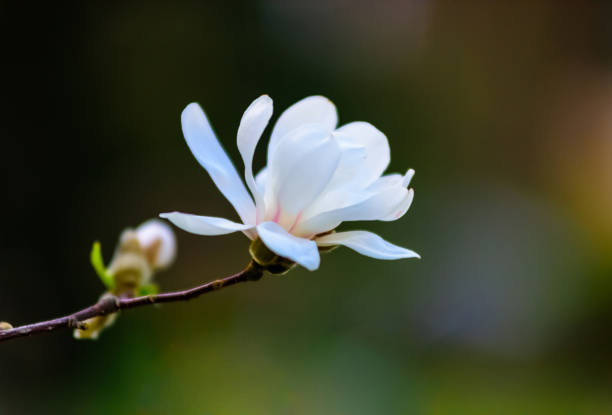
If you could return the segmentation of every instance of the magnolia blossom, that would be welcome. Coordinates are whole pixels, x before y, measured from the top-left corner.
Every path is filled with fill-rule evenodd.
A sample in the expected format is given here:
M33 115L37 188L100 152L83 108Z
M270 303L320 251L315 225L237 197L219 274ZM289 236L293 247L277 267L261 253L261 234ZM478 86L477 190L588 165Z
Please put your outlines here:
M272 115L273 106L271 97L264 95L255 100L245 111L238 128L237 144L244 163L244 172L247 189L218 141L204 112L197 103L190 103L181 114L182 128L188 146L199 163L205 168L220 191L234 207L241 219L240 223L221 218L174 212L160 215L186 231L202 235L217 235L241 231L253 240L259 238L272 252L312 270L317 269L320 263L319 247L344 245L364 255L380 259L393 259L419 257L415 252L391 244L374 233L362 231L332 232L341 222L370 220L393 221L403 216L411 205L414 193L408 186L414 173L382 175L390 162L390 151L386 135L367 122L353 122L337 128L337 113L334 104L323 96L312 96L299 101L281 114L272 131L267 154L267 165L254 177L252 164L256 146Z

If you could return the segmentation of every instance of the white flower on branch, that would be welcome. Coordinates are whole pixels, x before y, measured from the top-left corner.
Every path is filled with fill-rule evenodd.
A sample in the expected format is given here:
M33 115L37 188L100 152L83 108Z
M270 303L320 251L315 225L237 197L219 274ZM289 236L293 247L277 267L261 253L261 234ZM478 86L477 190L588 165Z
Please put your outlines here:
M202 235L217 235L241 231L254 241L259 240L273 253L301 265L310 270L318 269L320 262L319 248L340 245L346 246L364 255L380 259L394 259L420 257L415 252L389 243L374 233L363 231L333 232L342 222L372 220L393 221L402 217L410 207L415 192L407 188L414 173L382 175L390 162L390 150L386 136L368 122L353 122L337 128L337 113L334 104L323 96L312 96L299 101L284 112L274 126L268 147L267 164L255 177L251 166L256 146L272 115L273 105L270 97L263 95L255 100L244 113L237 134L237 146L244 162L245 179L250 194L216 137L201 107L195 103L189 104L182 113L182 129L189 148L200 164L205 168L220 191L235 208L242 222L238 223L222 218L174 212L160 215L186 231Z

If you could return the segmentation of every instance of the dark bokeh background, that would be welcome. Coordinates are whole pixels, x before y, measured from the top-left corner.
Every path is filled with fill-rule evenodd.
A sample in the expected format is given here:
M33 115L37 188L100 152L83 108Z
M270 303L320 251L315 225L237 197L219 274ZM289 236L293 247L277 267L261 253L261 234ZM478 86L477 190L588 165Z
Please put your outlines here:
M319 272L295 271L286 276L232 288L189 303L129 311L96 342L76 342L67 331L0 344L0 413L25 414L599 414L612 413L612 55L612 8L604 2L508 1L261 1L227 2L13 3L0 5L2 34L2 236L0 240L0 319L20 324L68 313L93 302L103 289L87 262L92 241L99 238L108 259L121 230L168 210L237 217L189 152L180 133L179 113L189 101L200 101L236 165L241 165L234 138L243 110L263 92L274 98L276 114L305 95L324 94L336 102L342 122L366 119L387 134L392 148L391 172L415 168L415 204L398 223L348 224L345 229L366 227L423 255L422 261L377 262L342 248L325 257ZM157 277L164 289L177 289L239 270L248 260L245 236L198 237L178 231L179 259L173 268ZM256 157L259 167L265 162L262 144Z

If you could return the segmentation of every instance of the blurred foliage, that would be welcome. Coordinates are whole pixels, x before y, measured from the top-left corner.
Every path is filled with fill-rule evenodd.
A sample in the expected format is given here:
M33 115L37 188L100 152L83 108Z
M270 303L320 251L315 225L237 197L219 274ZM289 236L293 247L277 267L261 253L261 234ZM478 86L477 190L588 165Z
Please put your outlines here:
M401 222L345 225L344 230L365 227L422 254L422 261L378 262L342 248L324 256L321 269L311 274L303 269L214 293L192 302L125 312L119 322L95 343L74 342L68 331L0 345L0 413L231 414L612 414L612 208L612 10L607 2L510 2L421 0L372 2L340 0L317 2L260 0L237 2L78 2L2 5L6 118L0 128L5 138L4 224L0 273L0 318L15 325L71 312L98 299L101 287L87 260L91 238L113 247L121 230L165 211L176 210L235 218L234 212L187 149L180 131L179 114L188 102L200 101L235 165L241 165L234 138L242 112L262 92L274 98L276 114L305 95L324 94L336 103L341 121L367 120L387 134L392 148L391 172L415 168L415 204ZM187 287L238 271L248 260L248 242L241 234L206 238L179 232L178 263L155 279L163 290ZM265 139L257 151L256 167L265 164Z

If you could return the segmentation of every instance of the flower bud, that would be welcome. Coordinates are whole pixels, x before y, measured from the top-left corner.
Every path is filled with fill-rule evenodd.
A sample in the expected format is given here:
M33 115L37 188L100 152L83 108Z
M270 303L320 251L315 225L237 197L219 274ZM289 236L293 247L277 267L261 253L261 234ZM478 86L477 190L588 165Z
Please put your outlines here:
M96 272L108 290L101 298L106 296L129 297L140 295L151 295L158 292L157 284L151 283L154 272L170 266L176 255L176 242L173 231L168 225L158 220L152 219L142 224L135 229L127 229L122 232L112 260L109 266L105 267L102 258L100 245L97 241L92 248L90 259ZM73 336L78 339L97 339L101 331L113 324L119 313L113 313L106 315L93 317L82 322L84 327L74 329Z
M282 275L286 273L295 266L294 262L286 258L279 256L273 252L264 244L260 238L256 239L250 244L249 251L252 258L255 262L269 272L276 275Z
M13 327L10 323L2 321L0 323L0 331L5 330L9 330L13 328Z
M173 232L168 225L156 219L152 219L144 223L134 230L130 229L125 230L121 235L119 245L108 269L113 274L116 287L114 293L118 295L129 293L134 293L140 286L150 283L153 273L169 266L176 256L176 240Z
M148 283L152 276L153 272L145 252L139 241L137 233L128 229L123 232L120 238L119 245L107 270L113 275L115 284L114 294L118 295L127 294L133 295L135 291L140 285Z
M147 257L151 266L155 270L162 269L168 267L173 261L176 255L176 240L173 232L169 225L156 219L152 219L139 226L136 230L137 237Z

